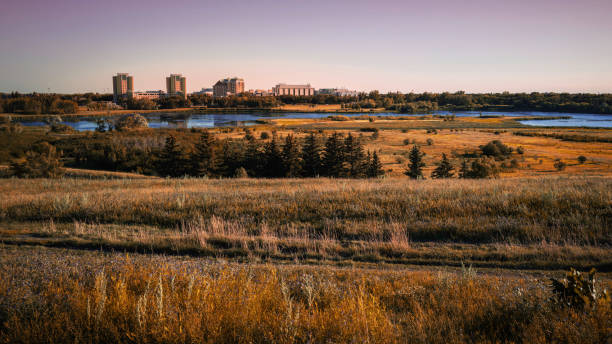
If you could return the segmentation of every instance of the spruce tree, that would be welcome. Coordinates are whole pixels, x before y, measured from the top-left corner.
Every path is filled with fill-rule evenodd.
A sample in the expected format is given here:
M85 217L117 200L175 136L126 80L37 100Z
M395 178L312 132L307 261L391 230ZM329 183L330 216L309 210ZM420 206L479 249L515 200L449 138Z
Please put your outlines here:
M212 134L205 130L201 135L198 142L195 145L193 154L191 158L192 165L191 174L197 176L212 176L217 170L217 158L215 150L216 140Z
M254 177L260 176L262 170L265 165L263 160L264 156L260 150L260 145L257 140L253 137L246 140L246 144L247 144L242 165L246 170L249 176Z
M425 154L421 152L418 146L414 145L411 150L409 154L409 160L410 162L408 168L404 174L408 176L412 179L424 179L422 169L425 165L422 159Z
M272 136L274 137L266 144L264 155L265 159L265 168L263 172L264 176L274 178L283 176L283 158L279 147L276 142L276 136Z
M363 148L359 140L349 133L344 142L345 149L344 154L345 160L348 166L347 169L347 176L354 178L360 178L366 176L367 168L367 163Z
M375 152L371 155L371 159L369 156L368 159L369 163L368 170L368 177L373 178L384 175L384 172L382 164L376 152ZM370 155L369 151L367 155Z
M187 162L181 149L173 135L169 135L166 139L165 145L160 154L158 162L158 172L163 176L177 177L185 175L186 165Z
M302 151L302 175L305 177L315 177L321 174L321 149L319 141L317 137L313 132L306 139L305 144Z
M282 152L283 176L292 178L300 176L302 166L302 162L300 158L300 148L298 143L291 134L286 136L284 144L282 148Z
M345 176L344 157L344 146L341 134L334 132L327 140L325 144L325 149L323 153L322 164L322 174L326 176L338 178Z
M466 179L466 178L470 178L470 170L467 161L464 159L461 164L461 166L459 172L459 178Z
M431 177L435 179L445 178L449 178L453 177L454 173L453 171L454 169L453 165L450 162L447 158L446 154L443 153L442 158L442 159L439 164L433 172L432 171Z

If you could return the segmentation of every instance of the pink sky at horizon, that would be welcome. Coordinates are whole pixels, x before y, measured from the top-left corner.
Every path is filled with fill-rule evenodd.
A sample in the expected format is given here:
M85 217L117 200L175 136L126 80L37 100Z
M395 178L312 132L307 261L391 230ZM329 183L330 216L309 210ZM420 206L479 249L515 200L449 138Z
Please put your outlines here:
M111 76L119 72L127 72L134 76L136 90L165 89L165 76L178 72L187 77L188 92L212 86L218 79L235 76L245 78L246 89L268 89L279 83L311 83L314 88L345 87L362 91L438 92L463 90L467 92L528 92L535 91L612 93L612 22L608 18L612 10L612 1L588 0L579 2L563 0L507 1L397 1L393 0L369 1L352 0L320 1L203 1L189 0L170 1L7 0L0 11L0 92L112 92Z

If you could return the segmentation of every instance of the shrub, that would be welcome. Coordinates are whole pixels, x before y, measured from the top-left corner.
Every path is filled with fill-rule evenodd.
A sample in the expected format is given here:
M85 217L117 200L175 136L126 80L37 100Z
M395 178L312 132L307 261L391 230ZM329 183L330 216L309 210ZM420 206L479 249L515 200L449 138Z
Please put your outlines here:
M268 132L264 131L262 133L261 131L260 138L260 139L265 140L269 138L270 136Z
M558 171L561 171L565 169L566 167L566 163L558 159L559 160L555 161L554 166Z
M51 125L51 127L50 131L54 133L72 133L76 130L70 126L65 124L59 123L55 123Z
M433 139L429 138L426 140L427 145L429 145L429 146L433 145L434 142Z
M409 145L411 142L411 140L409 139L404 139L403 142L404 145Z
M572 268L570 270L562 280L551 278L552 285L551 286L553 294L553 301L561 306L573 308L581 310L594 307L599 302L610 303L610 297L605 289L600 293L597 291L595 277L596 269L591 269L588 274L584 274Z
M235 171L234 176L236 178L248 178L248 174L245 168L241 167L240 167Z
M142 116L138 114L133 114L127 115L121 117L115 124L115 128L121 131L137 129L148 128L148 123L146 119Z
M64 174L63 165L60 159L62 153L57 151L55 147L46 142L44 142L35 146L34 149L27 152L25 158L12 162L10 168L12 176L13 175L20 178L59 178Z
M524 154L524 148L522 146L518 146L516 150L518 154L522 154L520 155Z
M587 160L588 159L584 156L582 155L578 157L578 160L580 164L584 164Z
M372 127L367 127L363 128L360 128L360 131L363 132L378 132L379 130L378 128Z
M371 136L372 139L375 140L379 138L379 131L375 131Z
M331 115L333 116L328 116L328 120L329 119L333 121L349 121L350 119L349 117L342 115Z
M480 147L483 155L487 156L491 156L497 158L502 158L508 156L512 153L512 148L504 144L498 140L494 140Z

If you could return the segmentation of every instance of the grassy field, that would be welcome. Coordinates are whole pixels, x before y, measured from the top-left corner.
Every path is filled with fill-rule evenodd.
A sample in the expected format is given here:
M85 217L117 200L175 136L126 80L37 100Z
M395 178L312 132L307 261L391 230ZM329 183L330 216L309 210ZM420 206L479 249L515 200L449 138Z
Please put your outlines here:
M241 261L299 261L318 264L324 263L343 264L355 262L399 264L458 265L464 262L477 266L531 269L564 269L574 266L585 268L594 266L603 271L612 271L610 222L612 215L612 183L609 178L581 177L484 180L412 181L403 178L375 180L342 180L324 179L268 180L143 179L139 180L31 180L27 183L17 183L13 180L0 180L0 217L3 242L13 244L34 244L80 248L235 258Z
M257 139L263 133L292 134L301 139L313 131L328 135L333 131L360 136L366 150L379 152L386 177L379 179L210 179L190 178L166 179L134 173L69 169L63 179L0 179L0 343L72 342L125 343L170 343L197 342L220 343L403 343L524 342L605 343L612 338L610 302L602 301L588 310L563 307L554 302L549 279L572 267L582 270L598 269L597 291L612 285L612 129L524 127L511 118L459 118L451 121L429 116L347 120L272 120L250 128ZM416 144L426 153L424 174L427 178L445 152L457 168L465 155L476 154L480 146L497 139L516 150L507 160L516 160L515 167L502 169L495 179L411 180L404 176L409 148ZM0 171L35 142L79 138L125 142L160 142L173 133L186 148L201 135L198 130L150 129L132 132L54 134L43 128L26 128L18 132L0 131ZM245 137L244 129L213 129L219 139ZM562 160L568 165L559 171L553 164Z
M39 248L17 248L0 246L0 341L8 343L69 342L113 343L180 343L195 342L218 343L483 343L510 342L539 343L605 343L610 337L611 307L603 302L588 312L564 308L551 301L548 278L539 275L479 273L471 269L426 271L381 268L373 269L294 266L244 265L197 259L151 255L104 254ZM597 283L597 289L612 286L609 280Z

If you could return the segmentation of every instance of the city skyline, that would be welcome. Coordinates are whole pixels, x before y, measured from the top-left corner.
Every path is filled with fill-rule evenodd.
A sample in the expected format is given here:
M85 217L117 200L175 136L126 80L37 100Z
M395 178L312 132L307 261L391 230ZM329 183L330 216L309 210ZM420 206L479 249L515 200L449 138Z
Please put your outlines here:
M189 79L187 93L207 88L228 75L239 75L247 81L246 89L267 89L279 83L290 84L308 82L316 88L343 87L360 91L442 92L463 90L467 92L573 92L612 93L612 45L610 39L612 24L607 18L612 9L609 1L500 1L433 1L426 3L407 1L342 1L282 2L262 1L255 3L234 1L218 2L184 0L171 3L154 0L142 2L60 0L56 1L25 0L6 3L0 15L0 42L3 48L0 54L0 91L75 93L88 92L113 93L107 77L123 70L139 77L135 90L164 90L164 77L179 72ZM225 25L229 18L235 24Z

